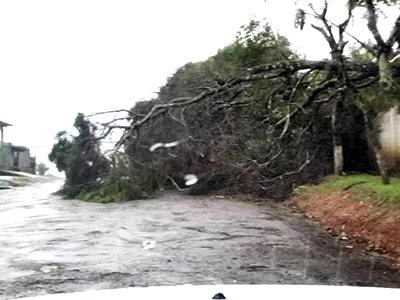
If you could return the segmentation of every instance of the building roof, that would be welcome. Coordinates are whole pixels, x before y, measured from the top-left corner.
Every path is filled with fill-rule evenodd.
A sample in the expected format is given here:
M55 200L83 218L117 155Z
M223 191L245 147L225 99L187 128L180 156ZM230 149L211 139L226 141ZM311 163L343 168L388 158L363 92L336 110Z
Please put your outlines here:
M13 126L11 124L4 122L0 120L0 127L2 127Z
M17 146L11 145L11 150L14 152L22 152L29 151L29 148L28 148L24 146Z

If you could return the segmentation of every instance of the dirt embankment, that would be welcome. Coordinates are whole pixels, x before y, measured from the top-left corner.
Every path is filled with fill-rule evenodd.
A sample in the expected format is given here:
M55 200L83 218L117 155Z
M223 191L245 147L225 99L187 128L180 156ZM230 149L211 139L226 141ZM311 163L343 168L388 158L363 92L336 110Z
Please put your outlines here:
M351 191L341 190L325 193L311 193L295 199L296 206L308 217L319 222L325 226L327 231L343 240L347 240L349 244L349 248L356 248L388 254L400 261L400 208L393 209L383 208L382 203L371 198L367 198L355 201Z

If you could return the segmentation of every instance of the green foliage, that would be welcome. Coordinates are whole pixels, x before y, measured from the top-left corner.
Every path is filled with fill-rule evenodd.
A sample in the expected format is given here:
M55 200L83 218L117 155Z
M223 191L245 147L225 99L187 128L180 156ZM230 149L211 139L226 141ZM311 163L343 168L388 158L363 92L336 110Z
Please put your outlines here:
M364 111L372 112L376 115L382 112L384 112L390 109L399 103L399 97L400 87L398 84L394 84L390 90L386 89L383 89L376 83L360 91L356 98L354 103ZM368 52L362 48L352 48L351 51L350 58L355 61L366 62L373 61L374 57Z
M290 43L285 37L278 34L274 34L269 24L264 21L254 20L250 20L248 24L241 27L241 31L237 32L236 40L231 44L218 51L217 54L201 64L200 71L204 70L204 75L214 82L217 79L225 79L232 76L239 75L248 68L256 66L265 63L293 59L298 57L289 49Z
M68 162L67 162L72 145L71 141L68 138L67 132L63 131L57 133L56 137L57 143L53 145L53 147L50 154L49 155L49 160L56 164L57 169L61 172L66 170Z
M112 202L119 202L140 199L148 199L154 192L155 188L148 183L151 183L150 178L141 175L140 170L135 168L130 161L128 156L121 154L116 154L111 157L111 162L109 170L107 174L103 179L98 188L94 191L82 194L82 199L88 201L92 201L105 203Z
M317 172L311 169L315 167L320 171L326 166L324 159L319 160L320 166L312 166L281 181L275 178L289 171L297 170L315 149L312 145L313 136L309 130L310 114L304 114L292 122L293 126L285 138L280 138L283 125L277 128L273 125L288 113L288 95L282 92L295 82L284 77L276 81L260 80L247 86L244 92L233 90L226 94L216 96L186 108L171 110L162 117L155 119L141 127L138 133L139 139L133 139L125 145L131 172L125 175L130 183L142 186L147 185L149 191L156 191L163 187L174 187L172 182L185 189L184 176L188 174L196 174L200 181L189 190L193 193L201 193L223 188L247 193L270 194L277 198L281 197L290 192L294 182L305 180ZM137 114L147 113L153 105L170 101L178 97L196 96L201 91L198 87L221 85L229 78L243 74L247 68L278 61L296 59L297 55L290 50L287 39L273 33L268 23L252 20L239 32L235 41L204 62L186 64L175 73L161 89L157 99L137 103L131 111ZM161 148L152 153L149 148L156 143L169 143L179 140L179 145L166 149ZM296 107L304 100L303 93L291 97L290 108ZM228 106L231 101L240 101L241 105ZM320 139L320 144L329 146L329 142ZM317 124L313 130L319 130Z
M56 136L57 140L49 156L50 161L54 162L59 170L65 172L66 178L65 184L62 191L65 196L69 198L76 197L84 192L88 192L97 188L102 176L105 175L108 169L108 162L105 157L101 154L99 142L96 138L95 133L96 127L87 120L80 112L75 119L74 126L78 131L78 135L69 140L65 132L61 132Z
M158 98L151 102L165 102L178 97L189 97L197 95L199 87L210 83L203 75L203 67L202 63L188 63L178 69L173 76L168 79L166 84L159 89ZM139 110L143 113L149 111L144 108L145 103L141 103L134 109Z
M32 183L31 179L30 179L26 177L19 176L17 177L13 177L10 182L10 185L13 186L18 187L22 187L27 186Z
M364 49L360 47L352 47L350 51L350 56L352 60L362 62L370 62L374 60L375 59L373 55L371 53Z
M380 91L377 86L372 86L364 90L359 94L355 103L365 111L373 112L376 115L382 112L385 112L392 108L397 104L399 104L399 100L398 96L400 91L398 85L389 91L380 89Z
M45 164L41 162L41 164L40 162L37 166L37 170L38 174L42 176L45 175L45 174L49 169Z
M254 66L267 61L278 61L290 59L296 57L293 52L289 48L289 42L285 37L278 34L274 34L269 24L266 21L250 20L249 24L242 26L242 30L237 34L236 43L242 45L241 62L249 67Z
M299 82L289 74L273 80L262 79L216 95L188 107L171 109L158 118L153 118L134 132L124 145L123 153L114 154L107 160L101 155L99 143L95 137L96 128L79 113L74 124L80 134L69 138L64 131L59 134L50 156L60 170L65 171L67 179L63 191L65 195L89 201L104 202L116 202L150 197L159 190L177 186L186 189L184 177L188 174L195 174L199 179L198 183L188 189L193 193L208 192L217 189L224 189L236 192L253 193L278 198L285 197L296 184L305 182L329 171L331 138L326 118L314 118L315 111L305 110L295 118L290 119L290 127L284 118L293 110L298 109L306 100L304 91L313 86L313 81L307 78L298 87L298 93L287 93ZM247 68L279 61L296 59L297 55L291 51L287 39L273 33L268 23L252 20L239 32L235 41L204 62L189 63L180 68L170 77L154 99L138 102L131 110L133 116L141 116L149 112L154 105L176 101L180 97L194 97L204 89L212 89L224 84L227 79L245 74ZM175 146L166 149L162 147L152 152L150 147L155 144L175 142ZM316 72L312 79L324 76ZM310 158L315 158L315 163L309 163Z

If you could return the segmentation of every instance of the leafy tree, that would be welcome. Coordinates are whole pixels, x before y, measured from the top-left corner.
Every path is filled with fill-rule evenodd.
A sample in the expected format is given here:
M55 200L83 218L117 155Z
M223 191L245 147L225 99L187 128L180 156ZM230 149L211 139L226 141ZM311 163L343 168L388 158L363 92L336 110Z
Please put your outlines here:
M302 30L312 15L312 27L320 33L331 50L331 60L313 61L302 60L290 50L288 41L284 37L274 34L268 24L253 20L242 28L235 41L204 62L186 64L170 77L155 99L139 102L128 112L127 117L117 118L105 124L105 136L117 127L124 130L116 150L124 148L113 160L107 181L109 185L106 190L110 193L129 195L141 194L128 190L132 183L151 193L165 186L174 186L180 189L185 188L184 174L197 174L200 180L196 186L207 190L226 187L244 192L251 192L278 197L285 192L290 192L293 185L313 180L333 170L339 174L343 169L343 130L349 110L362 111L371 149L374 153L384 184L389 182L377 135L378 129L371 125L380 109L379 100L370 90L376 91L378 87L386 92L388 103L393 104L393 98L400 75L400 66L390 63L395 44L399 42L400 20L396 22L387 40L383 39L377 27L380 5L392 5L398 1L384 1L362 0L349 2L348 13L338 25L327 19L328 0L319 11L312 6L299 10L296 16L296 25ZM374 39L373 43L365 43L352 36L364 49L350 58L345 55L345 48L348 43L347 27L353 18L353 10L357 7L366 11L367 27ZM122 119L129 121L129 126L117 126L115 122Z
M77 197L80 193L87 192L96 188L101 181L101 178L106 175L109 164L106 158L101 154L99 141L95 136L96 127L86 119L84 115L79 113L75 119L74 126L78 130L78 135L68 139L66 132L61 132L56 136L57 140L49 156L50 161L54 162L59 170L65 172L66 178L65 184L62 191L64 195L70 198Z
M37 171L41 176L45 175L45 174L49 169L45 164L41 162L41 164L40 162L37 166Z
M72 147L72 143L68 137L68 135L66 131L62 131L58 133L57 133L56 137L57 143L53 145L53 147L50 154L49 155L49 159L50 161L55 163L57 168L60 172L66 171L68 166L68 158Z
M362 1L349 1L348 14L344 16L342 23L337 24L327 19L328 1L323 1L323 6L320 11L311 5L306 9L299 9L296 18L296 25L303 30L307 17L312 16L312 27L321 33L331 50L331 60L317 61L308 61L300 60L294 55L282 55L283 51L276 51L279 38L268 33L268 26L259 31L259 23L253 22L243 28L235 43L221 50L216 56L197 66L200 73L204 72L205 82L212 81L213 83L198 87L202 92L187 94L178 91L166 95L161 102L154 102L150 110L131 120L131 125L128 129L130 134L123 135L122 144L137 131L146 132L151 137L149 129L153 124L160 124L162 117L175 114L174 119L180 114L180 121L185 121L189 137L201 131L195 131L192 127L202 128L204 133L194 137L208 145L218 133L232 144L238 144L239 135L233 136L232 132L243 132L244 125L257 127L269 134L265 137L279 145L284 140L289 143L297 140L295 132L308 132L307 128L314 127L314 135L318 130L315 124L321 121L321 115L329 112L331 141L335 173L340 174L343 169L343 123L346 111L355 106L364 114L371 150L375 155L383 183L390 183L377 136L377 128L367 124L373 124L378 113L370 102L379 102L378 98L364 97L361 101L359 95L378 85L390 94L396 92L399 73L398 65L390 63L395 45L399 44L400 30L400 16L396 21L387 39L383 39L377 25L381 6L398 4L398 1L382 1L364 0ZM345 31L353 17L353 10L357 7L364 9L367 22L367 28L373 36L373 43L365 43ZM359 43L373 60L367 61L352 60L344 55L349 36ZM245 115L256 123L242 121ZM265 57L274 58L274 62L262 59ZM220 149L225 155L230 152L225 149ZM303 130L299 130L306 124L310 125ZM269 125L268 129L262 126ZM226 139L229 135L232 140ZM280 130L282 134L276 135ZM183 98L178 97L183 94Z
M217 188L229 188L244 192L255 192L261 194L275 190L275 197L281 197L291 190L292 183L300 178L296 177L307 163L307 157L313 155L310 145L310 136L299 121L297 130L290 131L290 138L280 139L281 130L275 130L271 125L284 117L288 111L284 100L289 94L278 95L287 86L293 84L287 77L272 83L266 79L251 84L246 89L242 87L219 95L185 108L166 111L163 118L154 118L139 128L134 137L125 143L125 152L128 156L133 172L130 176L130 180L143 186L152 186L154 190L165 186L185 188L184 175L193 173L199 175L199 183L190 190L194 192L208 191ZM179 103L187 98L195 97L204 86L205 91L224 85L229 78L246 74L247 69L259 65L271 63L284 59L289 61L298 57L290 50L288 41L283 37L273 33L268 23L252 20L239 32L235 41L204 62L190 63L178 69L161 89L157 99L137 103L131 111L131 115L138 119L159 105ZM153 144L177 142L175 146L166 149L161 148L153 152L149 150ZM297 169L289 180L278 181L281 175ZM292 97L292 105L296 105L297 98L301 96ZM280 154L286 159L276 160Z

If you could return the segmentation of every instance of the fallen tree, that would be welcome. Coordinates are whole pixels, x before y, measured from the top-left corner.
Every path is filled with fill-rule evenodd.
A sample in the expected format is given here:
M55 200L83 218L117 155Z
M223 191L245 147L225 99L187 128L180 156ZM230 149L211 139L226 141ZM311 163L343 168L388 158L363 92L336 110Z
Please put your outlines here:
M177 71L161 89L156 99L137 103L134 108L95 114L120 113L117 117L101 124L95 140L104 140L116 130L123 131L115 147L113 160L129 165L120 176L140 186L147 186L147 192L171 185L180 189L185 185L184 174L197 174L204 189L230 187L242 192L254 192L271 195L271 189L279 197L284 196L295 185L333 171L339 175L343 170L342 132L344 108L353 107L363 114L366 125L367 137L384 184L389 184L388 172L377 136L379 130L374 119L382 111L395 104L400 74L400 64L396 63L394 47L400 40L400 16L395 22L388 38L384 40L378 29L378 8L382 5L397 5L397 1L349 1L348 12L342 23L336 24L327 19L328 2L324 1L320 11L310 4L308 10L300 8L296 16L296 24L303 30L308 16L313 17L311 26L320 33L331 49L331 59L319 61L300 60L298 56L290 50L288 41L284 37L273 34L270 26L254 21L244 28L236 41L205 62L186 65ZM374 39L374 43L366 43L347 33L347 28L353 17L353 11L361 8L365 10L367 18L367 27ZM364 60L346 56L344 52L348 42L347 38L355 40L366 54Z

